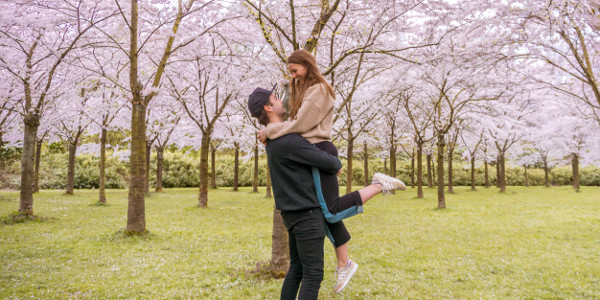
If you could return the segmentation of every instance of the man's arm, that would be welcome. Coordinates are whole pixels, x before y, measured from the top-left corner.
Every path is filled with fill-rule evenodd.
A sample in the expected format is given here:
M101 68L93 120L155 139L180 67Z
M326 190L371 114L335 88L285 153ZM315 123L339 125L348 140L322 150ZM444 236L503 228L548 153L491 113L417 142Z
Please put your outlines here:
M285 157L293 161L313 167L315 167L322 171L327 173L336 174L342 167L341 161L336 157L318 148L299 135L294 133L291 137L287 146L288 150L285 155Z

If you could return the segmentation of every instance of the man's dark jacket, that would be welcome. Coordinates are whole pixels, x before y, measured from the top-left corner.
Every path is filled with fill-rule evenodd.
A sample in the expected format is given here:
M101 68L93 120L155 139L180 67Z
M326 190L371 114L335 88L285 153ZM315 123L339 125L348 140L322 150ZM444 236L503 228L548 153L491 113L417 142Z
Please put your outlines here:
M319 149L298 134L294 133L285 135L273 140L267 140L266 150L268 158L268 162L274 195L276 208L282 211L297 211L320 207L317 197L311 173L311 167L316 167L324 172L335 174L341 169L342 165L338 158Z

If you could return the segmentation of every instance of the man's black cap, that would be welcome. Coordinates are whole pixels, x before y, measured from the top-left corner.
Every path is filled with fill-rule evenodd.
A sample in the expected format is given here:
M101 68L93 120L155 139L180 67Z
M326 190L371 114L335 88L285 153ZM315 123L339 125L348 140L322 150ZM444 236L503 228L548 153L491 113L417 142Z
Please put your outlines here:
M270 96L273 92L276 87L276 83L270 91L262 88L256 88L249 97L248 104L248 108L250 112L252 117L258 118L263 111L264 107L268 102Z

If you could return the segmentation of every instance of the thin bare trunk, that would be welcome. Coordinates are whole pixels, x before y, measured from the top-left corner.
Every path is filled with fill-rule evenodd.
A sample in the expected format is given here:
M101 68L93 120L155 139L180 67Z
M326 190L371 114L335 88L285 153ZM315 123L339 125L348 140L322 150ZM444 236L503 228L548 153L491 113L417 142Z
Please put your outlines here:
M33 192L35 193L39 192L39 174L41 155L41 149L43 141L39 139L36 143L35 158L35 164L34 183Z
M545 187L549 188L550 187L549 180L549 169L546 158L545 160L544 158L544 173Z
M254 157L253 184L253 188L252 192L258 192L259 173L258 170L259 163L258 150L258 146L256 145L253 150L254 152Z
M471 159L471 190L474 191L476 190L475 185L475 156L472 156Z
M418 193L417 198L424 198L423 187L423 165L422 160L423 162L422 155L422 145L417 145L417 187Z
M216 149L213 148L211 151L211 188L213 189L217 189L216 180Z
M498 169L499 174L497 182L500 189L501 194L502 193L506 192L506 186L505 159L505 155L502 151L499 155L499 165Z
M396 177L396 169L397 165L396 160L396 146L392 146L391 148L390 146L390 176L395 177Z
M527 165L524 165L524 172L525 186L528 187L529 187L528 170L528 169Z
M234 165L234 170L233 187L233 191L238 191L239 177L239 146L236 142L235 146Z
M99 174L99 203L106 203L105 183L106 155L107 129L103 128L101 132L100 141L101 148L100 151Z
M431 155L429 154L426 155L427 163L427 180L428 180L427 184L429 188L433 187L433 179L432 168Z
M411 188L415 188L415 165L414 150L413 152L413 156L411 156L411 171L410 175L411 181Z
M163 177L164 155L164 147L157 147L156 150L157 157L156 168L156 184L155 191L159 193L163 191Z
M439 134L438 139L437 165L437 177L438 205L438 209L444 209L446 208L444 188L444 146L445 148L444 140L444 136Z
M574 153L573 155L572 153L572 162L573 182L573 187L576 192L580 192L580 183L579 164L579 159L578 155Z
M206 208L208 205L208 155L210 143L210 136L208 132L203 132L202 135L201 145L200 162L200 173L199 196L198 198L199 202L199 207Z
M499 184L500 176L500 168L501 164L500 159L500 155L498 155L496 165L496 187L500 187L500 182Z
M274 277L279 278L284 277L287 270L289 266L289 254L288 235L281 216L281 212L274 207L273 216L273 224L272 247L272 255L270 265L270 267L273 273Z
M369 185L370 185L368 166L369 165L368 160L368 146L366 141L364 141L363 146L363 161L364 181L364 185L365 187Z
M271 186L272 188L270 173L270 169L267 163L266 170L266 193L265 197L270 198L272 197L272 193Z
M346 180L346 194L350 193L352 190L352 177L353 169L352 171L353 165L353 138L352 138L350 130L348 130L348 138L347 155L347 159Z
M387 158L384 158L384 174L389 174L387 164Z
M132 107L132 130L130 164L129 202L128 205L127 231L134 234L144 233L146 231L145 222L145 190L146 166L145 162L146 156L146 138L145 134L146 128L146 106L134 100Z
M150 142L148 141L146 141L146 147L145 166L145 193L148 194L149 194L149 181L150 163L150 159L152 146Z
M68 147L68 170L67 175L66 194L71 196L74 192L74 180L75 166L75 162L77 147L77 141L73 141L75 142L70 143Z
M138 79L138 51L137 47L138 25L138 0L131 0L130 42L130 49L129 53L130 63L130 72L129 77L132 94L131 144L130 163L130 176L128 202L127 227L126 230L128 234L140 234L146 232L145 211L145 182L146 132L146 115L147 105L141 95L142 86Z
M20 198L19 212L24 214L33 215L33 188L34 166L34 150L36 142L37 131L40 124L40 117L36 114L30 114L24 117L24 123L25 127L24 132L23 149L21 165L21 175Z
M448 152L448 172L447 170L448 176L448 192L450 193L454 193L453 186L453 150L451 147Z
M490 187L489 174L488 164L487 161L484 160L484 172L485 184L485 188L489 188Z

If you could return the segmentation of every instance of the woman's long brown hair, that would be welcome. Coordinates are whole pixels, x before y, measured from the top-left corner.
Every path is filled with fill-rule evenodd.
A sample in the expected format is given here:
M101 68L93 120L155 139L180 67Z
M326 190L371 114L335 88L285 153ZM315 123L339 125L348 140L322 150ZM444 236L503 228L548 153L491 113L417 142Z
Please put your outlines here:
M306 68L306 74L301 82L298 78L292 78L290 81L290 95L289 110L290 118L295 118L302 104L302 102L305 93L308 88L316 84L325 84L327 91L334 99L335 97L333 89L320 73L316 64L316 61L313 55L309 52L305 50L295 50L287 60L288 64L292 63L301 65Z

